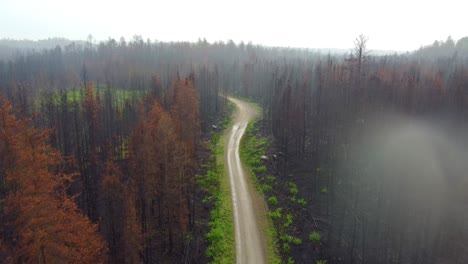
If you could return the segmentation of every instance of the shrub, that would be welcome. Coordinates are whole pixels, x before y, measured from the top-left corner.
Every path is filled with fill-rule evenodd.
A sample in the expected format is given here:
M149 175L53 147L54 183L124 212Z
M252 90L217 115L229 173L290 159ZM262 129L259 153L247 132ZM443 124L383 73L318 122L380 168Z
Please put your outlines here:
M319 232L315 231L314 230L311 234L310 232L309 239L310 241L315 242L320 242L321 238L321 236Z
M264 192L268 192L272 190L272 186L267 184L263 184L261 187L261 188Z
M302 240L300 238L285 234L286 235L282 235L280 239L285 243L294 243L292 244L298 245L302 244Z
M301 198L302 199L298 199L297 202L299 205L304 206L308 203L303 199Z
M278 203L277 197L276 196L272 196L268 198L268 202L272 205L277 205Z
M287 184L289 188L291 194L294 196L298 193L297 185L295 183L289 182Z
M316 264L327 264L327 260L317 260Z
M302 244L302 240L300 238L294 237L292 241L293 244L297 245L297 246Z
M260 166L255 170L260 173L262 172L265 172L267 170L266 166L262 166L264 165Z
M207 174L204 176L197 175L196 177L197 183L201 188L209 192L209 196L208 194L202 201L204 203L215 199L217 194L217 191L219 187L218 175L215 171L208 170Z
M283 250L285 253L289 253L290 249L290 247L289 243L285 242L287 243L283 243Z
M285 229L286 228L290 226L292 224L293 220L293 215L291 214L287 214L286 216L286 220L284 224Z
M285 234L281 236L280 239L285 242L289 243L293 241L293 237L289 235Z
M276 180L275 176L269 175L265 177L267 181L272 182L274 182Z
M282 209L283 208L278 208L274 211L269 213L270 217L273 219L277 220L281 218L282 214L281 215Z

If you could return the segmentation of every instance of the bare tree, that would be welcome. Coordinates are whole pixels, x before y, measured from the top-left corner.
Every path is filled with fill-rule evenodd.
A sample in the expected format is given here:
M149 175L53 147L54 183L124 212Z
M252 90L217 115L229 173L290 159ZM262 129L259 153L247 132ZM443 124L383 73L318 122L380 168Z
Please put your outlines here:
M355 80L356 87L359 91L361 85L361 81L363 70L363 65L365 62L367 58L370 53L367 49L367 44L368 38L362 34L361 34L355 39L354 43L355 47L354 46L353 54L355 57L353 61L356 64L357 68L357 72Z

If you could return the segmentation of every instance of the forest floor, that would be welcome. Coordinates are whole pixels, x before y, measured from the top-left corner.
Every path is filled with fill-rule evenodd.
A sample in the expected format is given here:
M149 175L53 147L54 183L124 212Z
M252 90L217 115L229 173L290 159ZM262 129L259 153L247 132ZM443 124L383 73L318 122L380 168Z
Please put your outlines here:
M266 220L266 211L264 201L254 187L240 159L239 150L242 137L247 127L248 123L254 120L258 114L256 109L249 103L233 98L228 99L235 104L237 108L233 118L232 128L227 131L227 148L225 149L226 167L231 186L235 232L236 256L237 263L266 263L266 253L265 236L263 232Z
M250 172L252 180L257 190L264 198L265 202L268 206L268 225L265 232L267 240L267 255L273 249L273 257L268 259L268 263L326 263L327 252L324 251L324 239L327 233L327 224L323 222L327 209L326 204L328 197L326 188L320 188L320 183L326 182L324 178L330 173L324 168L319 168L309 162L313 158L304 159L304 155L300 156L292 156L289 163L285 162L284 154L275 146L273 138L267 130L268 126L263 119L249 124L241 144L241 158L244 164Z

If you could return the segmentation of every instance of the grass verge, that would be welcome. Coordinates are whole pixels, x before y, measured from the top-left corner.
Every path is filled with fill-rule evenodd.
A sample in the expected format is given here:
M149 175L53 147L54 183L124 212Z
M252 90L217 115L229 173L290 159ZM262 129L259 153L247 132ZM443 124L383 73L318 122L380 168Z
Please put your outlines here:
M248 125L240 146L240 157L247 171L248 172L255 187L265 202L264 194L264 190L267 190L272 187L266 184L262 185L258 182L257 173L264 172L266 171L266 167L262 163L261 157L269 146L269 141L265 138L256 136L255 121L251 121ZM277 264L281 263L281 259L279 255L277 243L277 231L272 221L272 217L266 217L266 222L263 227L266 241L266 251L268 263ZM253 104L259 113L261 113L261 109L257 105ZM272 215L269 211L267 215ZM266 209L268 211L267 206Z
M299 210L307 204L307 201L299 196L298 186L292 182L281 183L275 176L267 174L268 169L261 157L269 147L270 143L267 138L260 136L254 121L248 125L241 143L240 155L243 162L251 176L252 181L258 192L262 195L268 210L267 224L264 231L267 236L267 251L269 263L284 263L293 264L295 262L291 254L292 248L296 249L304 243L292 227L296 216L295 210ZM320 239L320 234L315 234L308 239L315 243L319 243ZM287 195L279 195L283 192L277 190L284 190Z
M230 191L229 180L225 172L224 165L224 147L226 143L226 134L222 132L213 132L210 143L211 154L210 161L206 164L207 172L205 176L199 178L197 182L203 189L207 190L209 194L204 200L204 202L214 202L214 207L210 214L211 219L209 224L210 231L205 235L208 241L208 245L206 253L209 258L212 258L210 263L221 264L228 264L235 263L235 241L233 219L232 204ZM233 106L230 105L228 113L220 126L223 129L231 125L230 119Z
M102 85L98 86L94 86L95 94L100 97L101 100L105 100L107 96L112 100L112 104L117 108L121 110L124 108L126 102L143 98L147 93L141 90L124 89L116 88L107 88ZM48 99L55 105L59 106L65 103L69 104L72 108L75 105L80 105L83 100L85 96L85 91L84 87L78 87L70 89L63 91L58 91L52 94ZM35 102L36 106L39 106L40 102L45 99L40 99Z

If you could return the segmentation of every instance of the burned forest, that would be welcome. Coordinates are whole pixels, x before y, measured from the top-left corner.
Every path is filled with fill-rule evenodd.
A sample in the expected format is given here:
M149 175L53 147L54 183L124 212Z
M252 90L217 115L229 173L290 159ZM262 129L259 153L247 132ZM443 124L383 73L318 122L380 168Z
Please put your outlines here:
M232 41L157 41L136 35L132 38L97 40L90 35L86 40L75 41L59 38L37 41L0 39L0 263L200 263L425 264L465 264L468 259L468 37L438 41L405 52L374 50L372 37L361 35L349 40L347 49L318 49L272 46Z

